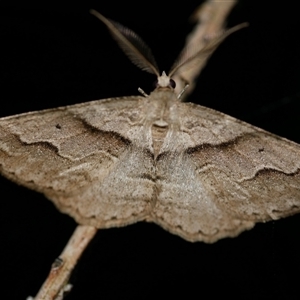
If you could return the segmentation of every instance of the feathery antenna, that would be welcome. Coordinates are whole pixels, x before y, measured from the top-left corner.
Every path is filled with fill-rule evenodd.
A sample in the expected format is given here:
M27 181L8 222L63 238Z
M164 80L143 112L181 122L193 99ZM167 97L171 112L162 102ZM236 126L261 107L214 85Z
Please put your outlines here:
M189 69L194 67L201 61L208 59L221 43L224 39L234 32L240 29L248 26L248 23L243 23L231 28L220 35L208 41L206 45L200 49L187 47L183 49L178 58L173 65L168 75L164 73L160 75L158 67L150 48L147 45L138 35L128 28L114 21L108 19L98 12L94 10L90 10L91 15L92 14L102 21L108 28L114 39L116 40L120 47L133 63L141 69L148 72L156 75L159 79L163 78L165 80L159 85L163 87L169 86L171 76L181 71ZM169 78L167 81L165 77Z
M193 68L199 61L208 59L217 48L223 41L226 38L231 34L236 31L248 26L248 23L242 23L227 30L222 34L217 37L212 39L203 47L199 49L192 49L189 47L183 49L178 58L173 65L169 73L169 77L173 76L175 73L179 73L181 68L185 66L185 70L187 65L189 65L187 68Z
M138 35L131 30L118 23L113 21L106 18L98 12L94 10L90 10L91 15L92 14L102 21L108 28L110 32L121 48L124 52L134 64L143 70L148 72L154 74L159 77L160 76L158 67L155 60L150 48L147 45Z

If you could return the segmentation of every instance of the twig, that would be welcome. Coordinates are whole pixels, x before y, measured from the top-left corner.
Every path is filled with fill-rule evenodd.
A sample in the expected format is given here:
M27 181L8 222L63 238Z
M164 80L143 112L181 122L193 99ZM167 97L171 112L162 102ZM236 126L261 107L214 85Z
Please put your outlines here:
M210 40L214 38L224 30L224 24L227 17L229 13L237 1L233 0L225 1L227 0L208 0L197 8L193 14L191 18L196 24L194 30L188 35L185 48L193 49L194 48L199 49L205 46ZM195 81L198 76L206 64L207 60L203 60L203 61L192 68L188 68L185 72L183 69L179 75L175 75L173 79L176 81L176 92L179 93L182 91L188 81L189 87L185 93L184 97L191 93L195 85Z
M37 300L56 300L63 299L63 293L67 290L65 289L70 289L70 285L67 284L72 271L81 255L91 240L94 236L97 230L95 227L89 226L78 225L65 248L64 249L59 258L56 259L52 265L50 272L46 280L37 295L34 299Z

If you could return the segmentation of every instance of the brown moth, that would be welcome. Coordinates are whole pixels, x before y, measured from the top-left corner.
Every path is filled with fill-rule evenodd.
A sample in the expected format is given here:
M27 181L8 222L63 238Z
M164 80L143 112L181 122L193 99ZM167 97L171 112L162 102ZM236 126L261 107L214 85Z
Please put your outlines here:
M259 222L273 220L300 212L300 145L211 109L190 103L184 103L174 90L175 82L170 78L188 63L193 65L200 59L207 59L226 36L237 28L230 30L208 44L205 48L178 59L168 75L164 72L160 74L150 50L136 34L121 25L111 21L94 11L93 14L105 23L123 50L136 65L158 77L157 88L149 95L124 97L100 100L69 106L17 115L0 119L0 173L17 183L42 193L54 203L60 211L71 215L78 223L103 228L122 226L144 220L156 223L171 232L191 241L214 242L221 238L235 236Z

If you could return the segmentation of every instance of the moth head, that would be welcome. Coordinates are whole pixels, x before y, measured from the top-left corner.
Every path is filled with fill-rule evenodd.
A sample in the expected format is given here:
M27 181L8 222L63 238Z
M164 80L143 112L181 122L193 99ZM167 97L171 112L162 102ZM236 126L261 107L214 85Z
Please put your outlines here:
M158 76L156 81L155 82L155 88L170 88L168 89L174 90L176 86L176 84L175 82L170 76L166 75L165 71L163 71L161 76Z
M95 10L91 10L90 12L103 22L108 28L113 37L117 42L120 47L132 62L138 67L144 71L148 72L157 76L157 80L155 84L155 89L169 89L174 90L176 86L175 82L171 77L175 75L178 75L187 69L196 68L201 61L205 61L225 38L233 32L248 25L247 23L243 23L232 28L226 31L222 34L213 39L209 40L204 46L202 44L200 48L194 48L186 47L179 56L173 65L168 75L163 71L161 76L156 62L151 50L143 40L133 31L118 23L106 18ZM186 87L182 90L178 96L179 99L188 84L186 79Z

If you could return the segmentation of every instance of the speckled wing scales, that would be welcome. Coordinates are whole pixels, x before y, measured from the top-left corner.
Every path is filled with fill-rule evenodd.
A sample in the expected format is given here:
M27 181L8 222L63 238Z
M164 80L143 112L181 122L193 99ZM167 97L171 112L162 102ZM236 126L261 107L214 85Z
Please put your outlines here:
M0 170L2 174L20 184L43 193L56 204L60 210L71 215L81 224L89 224L99 228L115 226L122 226L143 219L151 206L150 202L153 192L153 181L149 180L153 175L153 158L145 149L147 141L143 140L143 135L139 134L139 143L133 142L131 137L144 129L137 123L141 113L141 97L124 97L90 102L77 105L29 113L0 119Z
M213 242L224 237L235 236L244 230L252 228L256 222L263 222L271 219L275 219L300 212L300 145L279 137L219 112L203 107L189 103L183 104L181 110L182 129L170 137L169 150L161 154L157 160L157 182L158 198L157 203L152 213L153 220L166 229L191 241L198 241ZM181 141L185 140L186 149L175 152L171 150L180 148L175 141Z
M114 98L9 117L0 119L0 170L2 174L18 183L43 193L56 204L59 209L75 218L78 223L92 225L98 228L121 226L142 220L153 221L169 231L191 241L213 242L224 237L233 237L258 223L300 212L300 145L294 143L216 111L190 103L175 102L169 120L169 126L158 129L150 109L158 94L156 92L147 98L139 97Z

